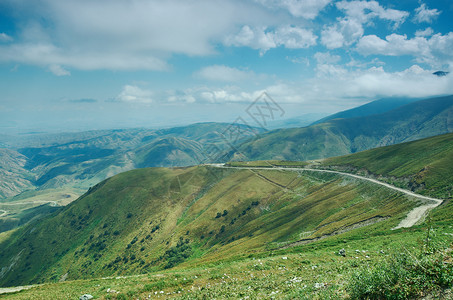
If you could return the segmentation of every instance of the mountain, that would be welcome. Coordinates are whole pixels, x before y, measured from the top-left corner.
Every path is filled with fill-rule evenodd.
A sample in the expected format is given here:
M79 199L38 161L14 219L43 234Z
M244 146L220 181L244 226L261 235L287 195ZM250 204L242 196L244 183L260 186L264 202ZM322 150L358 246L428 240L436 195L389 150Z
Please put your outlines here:
M34 187L32 182L34 179L32 173L28 171L25 167L27 160L25 156L21 154L16 151L7 149L0 149L0 199L16 195L22 191Z
M4 286L38 282L57 281L62 278L75 279L146 273L177 266L181 268L242 259L252 254L277 251L296 242L335 238L338 234L340 243L346 243L342 235L368 225L367 234L376 231L376 239L392 232L391 230L418 202L402 194L362 180L355 180L334 174L309 171L301 172L266 169L248 170L216 168L207 166L180 168L148 168L129 171L110 178L98 184L77 200L46 217L29 223L13 232L0 242L0 284ZM419 188L420 192L431 193L430 183L437 178L445 178L434 187L445 193L451 189L452 175L449 165L453 152L453 134L387 147L321 162L322 166L352 165L362 169L367 158L377 159L376 163L368 168L377 174L389 174L393 177L419 176L421 164L428 169L423 174L426 185ZM439 208L436 216L451 214L451 204Z
M286 119L279 120L275 120L268 123L267 129L291 128L298 127L303 127L311 125L313 122L325 117L326 117L327 113L307 113L299 116Z
M110 176L136 168L159 166L169 167L195 165L206 162L226 151L232 142L224 138L233 125L224 123L201 123L183 127L156 130L142 129L108 130L48 135L34 135L9 140L9 149L0 149L0 199L13 196L29 189L49 189L66 187L86 189ZM264 130L255 128L245 130L244 126L235 128L244 129L232 144L241 143L253 137Z
M376 100L361 106L355 108L340 112L334 114L318 120L310 125L323 123L331 120L338 119L361 117L384 113L391 110L416 101L421 99L411 98L394 98L387 98Z
M286 160L310 160L348 154L369 149L423 138L446 133L453 131L453 96L447 96L417 101L380 114L363 117L333 120L303 128L283 129L271 131L263 134L259 138L241 145L238 151L230 157L234 160L265 160L269 159Z

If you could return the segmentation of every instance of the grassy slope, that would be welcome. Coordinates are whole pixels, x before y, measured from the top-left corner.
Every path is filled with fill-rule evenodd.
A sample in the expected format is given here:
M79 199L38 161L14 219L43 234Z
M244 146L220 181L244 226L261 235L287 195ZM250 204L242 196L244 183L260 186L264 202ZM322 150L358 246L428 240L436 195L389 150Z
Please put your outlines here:
M392 146L373 149L350 155L326 159L322 161L322 165L350 171L370 173L376 176L382 176L395 183L407 188L411 188L424 194L442 198L450 198L453 191L453 184L451 180L453 177L453 145L453 134L446 134L438 136Z
M3 285L13 285L31 282L55 281L68 272L68 279L95 277L116 274L132 274L147 272L178 264L190 256L188 262L209 263L278 248L290 242L305 238L313 238L334 232L339 229L376 216L394 217L380 223L382 228L389 229L397 224L407 210L417 204L398 194L365 182L345 179L331 174L312 174L302 175L297 173L266 170L251 172L247 170L228 170L205 167L194 167L182 169L141 169L120 174L98 185L87 194L50 217L30 224L16 231L0 245L0 255L1 267L12 266L10 271L3 273L0 280Z
M364 117L334 120L324 123L302 128L276 130L262 135L259 139L242 145L239 150L242 156L236 155L239 160L247 160L278 159L283 160L307 160L330 157L352 153L376 147L390 145L450 132L453 130L453 123L451 116L453 109L453 96L444 97L418 101L381 114Z
M335 119L340 119L360 117L378 114L383 113L418 100L410 98L384 98L382 99L376 100L355 108L333 114L316 121L312 124L318 124L326 122Z

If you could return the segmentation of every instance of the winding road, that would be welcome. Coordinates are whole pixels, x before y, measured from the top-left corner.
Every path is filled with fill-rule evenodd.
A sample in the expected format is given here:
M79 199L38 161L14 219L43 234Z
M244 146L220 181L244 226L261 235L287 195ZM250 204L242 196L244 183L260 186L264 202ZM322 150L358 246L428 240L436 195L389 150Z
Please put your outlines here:
M0 213L0 217L6 216L7 215L7 211L5 210L0 210L1 214Z
M245 169L243 170L272 170L297 171L306 171L315 172L330 173L337 174L350 177L357 179L371 182L405 194L422 200L432 202L417 207L410 211L405 219L401 221L399 225L394 228L394 229L411 227L421 220L426 214L430 210L442 204L443 200L417 194L411 191L405 189L399 188L384 182L358 175L336 171L331 170L315 169L310 168L280 167L235 167L225 166L225 164L210 164L210 166L218 168Z

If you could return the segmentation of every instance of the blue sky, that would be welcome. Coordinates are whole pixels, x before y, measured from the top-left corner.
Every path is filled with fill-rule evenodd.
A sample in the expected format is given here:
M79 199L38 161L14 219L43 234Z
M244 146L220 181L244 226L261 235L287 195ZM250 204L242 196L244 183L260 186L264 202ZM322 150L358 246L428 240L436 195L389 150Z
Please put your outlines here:
M453 71L453 3L449 0L425 1L404 0L400 1L268 0L229 1L203 0L180 1L124 0L0 0L0 126L3 132L36 131L59 131L146 126L163 127L205 121L232 121L243 114L248 105L265 90L285 111L285 117L293 117L310 113L330 113L356 106L381 97L426 97L453 93L453 74L438 78L431 73L438 70Z

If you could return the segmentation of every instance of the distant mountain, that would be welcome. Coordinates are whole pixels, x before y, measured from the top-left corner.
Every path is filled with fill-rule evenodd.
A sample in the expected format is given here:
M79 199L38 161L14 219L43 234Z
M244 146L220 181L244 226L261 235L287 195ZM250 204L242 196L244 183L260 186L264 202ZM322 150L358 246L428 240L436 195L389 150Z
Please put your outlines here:
M314 172L294 172L282 170L248 170L215 168L207 166L182 168L150 168L134 170L117 175L98 184L77 200L45 217L27 224L0 240L0 286L24 285L29 283L56 282L63 278L74 279L139 274L175 267L182 268L218 263L223 260L232 261L254 255L277 253L284 246L306 239L327 239L323 242L342 247L349 241L375 232L374 243L407 216L408 211L418 204L401 194L362 180L351 180L339 175ZM430 194L433 186L444 195L451 191L453 176L450 166L453 155L453 138L451 134L424 140L376 149L344 157L327 160L323 166L352 166L401 180L412 179L427 183L418 192ZM437 216L442 215L451 224L452 206L447 203L438 208Z
M355 108L340 112L334 114L318 120L311 125L323 123L331 120L338 119L350 118L361 117L383 113L407 104L417 101L422 99L410 98L385 98L376 100L361 106Z
M34 178L33 174L28 170L25 167L27 160L25 156L21 154L16 151L7 149L0 149L0 199L16 195L22 191L28 189L33 188L33 184Z
M328 114L324 113L308 113L299 116L286 119L272 121L268 123L267 129L291 128L300 127L304 127L310 125L315 121L326 116Z
M200 123L182 127L156 130L142 129L108 130L48 135L35 135L19 138L18 140L8 139L9 149L0 149L0 198L10 197L28 189L45 189L65 187L75 187L86 189L110 176L132 169L157 166L166 167L196 165L209 162L218 157L232 145L240 144L264 130L256 128L234 127L243 131L231 142L227 137L232 125L225 123Z
M230 157L234 160L263 160L270 159L293 160L306 160L330 157L348 154L377 147L400 143L446 133L453 131L453 96L447 96L417 101L380 114L354 118L342 119L335 119L322 123L303 128L285 129L275 130L262 134L260 138L240 146L239 150Z

